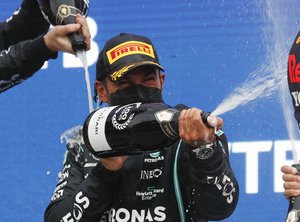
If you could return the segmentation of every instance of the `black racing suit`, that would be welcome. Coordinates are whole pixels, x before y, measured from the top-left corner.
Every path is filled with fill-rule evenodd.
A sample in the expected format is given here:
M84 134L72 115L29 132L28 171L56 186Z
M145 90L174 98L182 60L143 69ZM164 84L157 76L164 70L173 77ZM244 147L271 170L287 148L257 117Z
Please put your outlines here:
M108 170L88 151L83 143L82 135L80 128L69 141L67 145L67 151L64 163L63 169L59 175L59 180L50 203L45 212L45 222L73 222L77 221L100 222L110 221L119 222L135 222L162 221L175 222L180 221L179 210L175 194L181 193L183 207L186 221L203 222L209 220L219 220L230 216L237 204L239 191L237 182L230 165L228 157L228 148L226 138L222 131L218 132L214 146L215 152L207 159L198 159L191 147L182 141L178 141L168 148L156 153L147 153L129 156L121 170L114 172ZM180 189L176 190L176 177L178 177ZM176 161L176 152L179 148L178 158Z
M12 16L4 22L0 22L0 93L32 76L34 72L38 70L43 66L44 62L51 58L56 58L57 53L50 51L46 46L42 35L48 31L49 23L44 18L40 10L36 0L24 0L20 8Z
M287 74L290 93L292 97L295 110L295 117L298 123L299 129L300 127L300 33L299 31L295 39L291 48L288 60L288 72Z

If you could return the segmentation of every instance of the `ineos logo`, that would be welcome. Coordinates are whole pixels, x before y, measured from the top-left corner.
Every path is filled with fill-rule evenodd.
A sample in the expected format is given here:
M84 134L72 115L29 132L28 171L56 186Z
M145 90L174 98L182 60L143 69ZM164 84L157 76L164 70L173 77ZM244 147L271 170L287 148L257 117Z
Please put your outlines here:
M75 203L74 205L73 214L74 217L76 221L80 220L82 216L83 212L83 211L80 205L79 205Z
M75 199L76 203L74 203L74 208L72 213L70 212L67 214L62 218L62 222L75 222L79 221L82 217L83 213L83 210L88 208L90 204L90 203L89 199L85 196L83 196L83 192L81 191L76 195Z
M233 196L236 191L234 184L231 180L231 178L224 174L215 177L207 176L207 183L210 184L215 184L215 185L218 189L218 190L222 191L222 195L226 198L227 203L231 204L233 201Z
M162 174L162 170L160 169L155 169L150 171L146 170L142 170L141 172L141 176L140 179L148 179L157 178L161 176Z

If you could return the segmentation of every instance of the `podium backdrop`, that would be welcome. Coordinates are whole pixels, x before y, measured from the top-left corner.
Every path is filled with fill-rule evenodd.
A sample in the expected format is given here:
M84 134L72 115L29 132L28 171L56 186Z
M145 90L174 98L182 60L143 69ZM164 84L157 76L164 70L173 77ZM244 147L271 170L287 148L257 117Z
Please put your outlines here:
M298 30L300 18L296 11L300 4L297 0L280 1L276 0L263 1L245 0L167 0L163 1L129 0L91 0L88 20L92 35L92 48L88 55L90 77L92 84L95 78L95 63L99 52L106 40L122 31L145 35L151 38L156 46L161 63L165 67L166 81L164 92L165 101L172 105L179 103L197 107L207 111L212 111L239 86L248 81L251 73L256 72L256 79L266 75L266 70L278 70L269 63L269 59L280 57L274 46L280 44L284 56L278 62L285 68L287 53ZM61 53L56 60L51 60L30 79L0 95L1 114L0 119L0 180L1 188L0 221L19 222L43 222L43 213L51 198L64 157L65 144L61 144L60 135L70 128L82 124L89 112L84 74L79 61L73 56ZM230 143L231 162L240 185L240 199L236 210L232 216L224 221L283 221L287 211L288 201L283 197L280 167L284 164L293 164L292 150L278 93L274 93L270 97L255 100L221 115L225 122L224 129ZM0 18L3 22L20 4L21 0L0 1ZM285 107L292 106L292 101L288 96L288 103ZM275 80L273 88L280 87ZM256 92L249 90L247 94Z

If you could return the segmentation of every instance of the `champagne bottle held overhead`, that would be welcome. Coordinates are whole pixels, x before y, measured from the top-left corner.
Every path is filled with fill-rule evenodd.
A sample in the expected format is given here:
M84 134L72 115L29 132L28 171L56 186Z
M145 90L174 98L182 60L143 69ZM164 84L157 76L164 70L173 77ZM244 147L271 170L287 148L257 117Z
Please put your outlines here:
M54 26L57 25L63 25L76 23L75 19L76 19L77 14L81 14L87 16L89 5L89 0L38 0L40 8L48 22ZM74 52L85 50L87 46L81 33L76 32L69 35L72 46Z
M106 107L96 110L87 117L83 126L83 137L85 144L91 153L98 157L104 157L135 154L143 152L160 150L174 143L179 139L178 122L180 111L161 103L135 103L127 105ZM208 113L203 113L202 117L206 120L209 115Z

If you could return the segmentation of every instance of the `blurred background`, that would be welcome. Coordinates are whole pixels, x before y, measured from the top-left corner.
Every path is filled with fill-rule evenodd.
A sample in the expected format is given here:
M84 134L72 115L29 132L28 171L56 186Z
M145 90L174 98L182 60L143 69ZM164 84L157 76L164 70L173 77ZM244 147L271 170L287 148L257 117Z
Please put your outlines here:
M231 163L240 184L240 198L236 211L226 221L284 221L289 202L283 197L280 167L284 164L293 164L292 149L284 115L293 104L289 96L281 109L282 101L278 92L280 79L286 78L286 65L288 52L299 29L299 18L297 9L300 5L299 1L295 0L282 1L278 0L167 0L163 1L131 0L103 0L99 1L91 0L88 18L93 39L92 48L88 54L89 69L92 84L95 78L95 63L99 52L106 40L122 32L129 32L147 36L152 39L159 55L161 64L165 67L166 79L164 93L165 101L171 105L181 103L208 111L213 111L228 98L231 103L236 103L237 107L220 115L225 121L224 129L230 143ZM0 95L0 106L2 110L0 117L0 150L0 178L1 188L0 221L23 222L43 222L43 213L51 198L64 157L65 145L61 143L60 137L66 130L83 123L89 112L84 71L79 60L73 56L60 53L57 59L45 63L44 67L30 79ZM0 1L0 20L4 21L20 6L21 0ZM249 86L243 97L253 96L254 100L242 106L230 96L236 88ZM271 81L272 92L264 96L264 91L258 96L257 91L264 82L264 78ZM296 124L292 117L292 125Z

